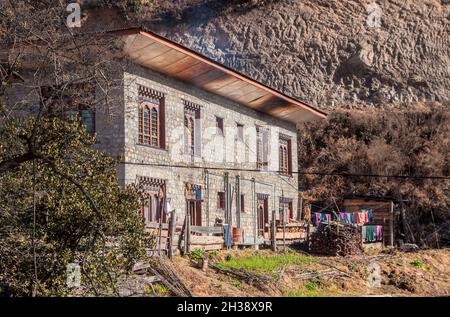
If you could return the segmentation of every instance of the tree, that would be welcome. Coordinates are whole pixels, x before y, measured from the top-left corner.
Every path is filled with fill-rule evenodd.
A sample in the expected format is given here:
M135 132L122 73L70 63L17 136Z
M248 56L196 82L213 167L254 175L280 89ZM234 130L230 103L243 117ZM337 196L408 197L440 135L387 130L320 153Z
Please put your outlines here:
M117 293L117 281L129 272L133 264L144 255L144 247L151 242L145 232L143 223L137 213L140 196L139 190L133 187L121 188L118 184L116 174L116 159L95 150L95 136L86 132L79 116L67 116L74 106L73 99L88 109L100 110L114 116L118 102L113 92L123 89L120 75L124 68L115 40L100 30L69 29L65 24L67 14L64 2L52 0L28 1L3 1L0 6L0 124L0 284L6 284L15 295L63 295L73 291L65 284L67 264L77 262L81 268L83 288L76 290L84 294L100 295ZM95 98L91 95L84 101L86 86L95 87ZM111 5L107 0L99 5Z
M71 291L66 284L66 268L68 263L80 263L83 279L83 289L77 290L85 294L101 295L118 292L115 287L120 278L129 273L136 260L144 257L144 248L150 241L145 232L142 220L138 214L140 194L137 188L129 187L122 189L117 182L114 160L91 147L95 140L86 133L79 121L67 122L55 118L42 120L41 126L45 129L46 133L38 133L37 143L46 138L52 138L34 154L39 159L22 164L13 172L5 173L0 179L0 252L2 260L0 264L0 280L10 286L16 295L64 295ZM26 137L32 134L33 121L31 120L19 129L13 127L14 133ZM11 125L0 130L0 136L10 134Z

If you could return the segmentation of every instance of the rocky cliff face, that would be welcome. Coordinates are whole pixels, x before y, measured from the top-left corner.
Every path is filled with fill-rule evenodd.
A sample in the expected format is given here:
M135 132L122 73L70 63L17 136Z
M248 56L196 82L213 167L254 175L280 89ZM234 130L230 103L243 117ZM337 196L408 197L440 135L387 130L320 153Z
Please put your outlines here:
M222 1L185 1L166 6L165 11L146 24L147 27L169 38L246 74L279 90L324 109L330 109L344 105L381 106L388 103L408 104L415 101L444 101L450 99L450 37L449 33L450 5L448 1L428 0L393 0L377 1L342 0Z

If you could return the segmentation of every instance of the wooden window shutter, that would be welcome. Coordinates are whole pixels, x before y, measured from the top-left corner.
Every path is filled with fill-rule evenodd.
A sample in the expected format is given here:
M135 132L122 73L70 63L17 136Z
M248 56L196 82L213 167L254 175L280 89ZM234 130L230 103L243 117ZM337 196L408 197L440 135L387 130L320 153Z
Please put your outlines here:
M150 144L153 146L158 146L159 144L159 129L158 110L154 107L152 107L150 111L151 131L151 137Z
M288 140L287 145L287 159L288 163L287 168L288 174L292 175L292 140Z
M194 132L194 156L199 157L201 157L201 120L200 109L197 109L195 112Z
M268 165L268 141L269 133L268 129L264 129L263 132L263 141L262 139L263 147L263 153L262 160L263 168L266 169L267 169Z
M138 112L139 128L139 143L143 143L144 141L144 131L143 133L144 125L144 121L143 108L140 104Z
M165 149L166 149L166 137L165 132L166 128L165 119L165 98L162 98L160 101L159 116L159 144L160 148Z
M184 152L185 154L189 154L189 119L186 113L185 112L184 119Z
M263 147L262 134L261 127L256 126L256 153L257 167L258 169L262 168L263 164Z
M225 209L225 193L223 192L218 192L218 208L221 209Z

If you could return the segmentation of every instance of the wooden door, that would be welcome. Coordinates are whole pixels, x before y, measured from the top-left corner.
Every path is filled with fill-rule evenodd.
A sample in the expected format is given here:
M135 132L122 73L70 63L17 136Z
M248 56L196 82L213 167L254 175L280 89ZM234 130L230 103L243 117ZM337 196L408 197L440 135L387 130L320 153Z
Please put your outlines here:
M258 236L263 236L264 232L268 232L269 229L267 225L269 222L268 202L268 198L258 198L257 201L257 220L258 232Z
M192 200L188 200L187 206L188 210L187 211L190 215L190 224L196 226L200 226L202 225L201 212L201 201Z

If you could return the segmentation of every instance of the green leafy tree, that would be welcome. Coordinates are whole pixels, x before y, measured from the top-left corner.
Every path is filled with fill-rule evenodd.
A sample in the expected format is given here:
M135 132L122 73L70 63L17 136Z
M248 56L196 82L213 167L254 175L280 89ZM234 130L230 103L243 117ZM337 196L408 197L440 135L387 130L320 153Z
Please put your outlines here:
M35 160L24 163L13 172L3 174L0 178L0 281L9 286L15 295L66 295L70 293L91 294L96 295L117 294L117 282L129 273L134 263L145 256L145 246L151 243L144 229L143 221L138 214L140 194L138 189L134 187L121 188L117 181L114 160L93 148L94 138L85 132L79 121L65 122L56 118L41 120L35 142L41 144L35 154ZM13 133L25 140L30 138L33 132L33 120L29 120L21 127L10 125L0 128L1 139ZM81 268L82 281L81 288L71 290L66 283L66 271L68 263L78 263ZM0 158L10 151L3 150L0 154ZM12 147L21 147L21 145L8 144Z

